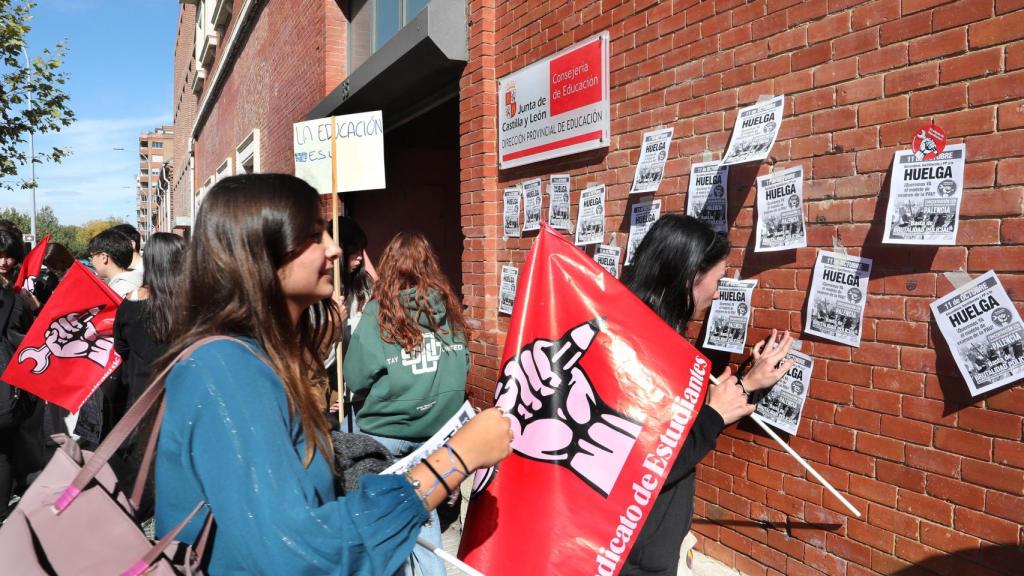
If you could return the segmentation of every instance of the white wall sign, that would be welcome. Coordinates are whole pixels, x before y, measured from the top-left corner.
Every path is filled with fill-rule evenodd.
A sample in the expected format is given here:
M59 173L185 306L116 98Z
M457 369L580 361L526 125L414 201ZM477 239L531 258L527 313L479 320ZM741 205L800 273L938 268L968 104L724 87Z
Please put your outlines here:
M609 33L603 32L597 35L526 67L499 80L498 101L498 132L499 168L504 169L608 146L610 141L609 85Z
M345 192L386 188L385 178L383 127L382 115L380 111L334 116L337 158L336 192ZM331 118L322 118L293 124L293 138L295 175L305 180L322 194L329 194L331 186Z

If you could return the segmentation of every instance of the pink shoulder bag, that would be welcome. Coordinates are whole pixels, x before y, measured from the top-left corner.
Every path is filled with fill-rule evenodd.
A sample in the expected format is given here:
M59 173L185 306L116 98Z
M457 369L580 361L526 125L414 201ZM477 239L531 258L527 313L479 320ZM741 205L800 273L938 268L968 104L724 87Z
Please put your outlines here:
M104 575L138 576L144 573L155 575L198 575L212 520L210 515L194 548L175 541L176 536L205 505L202 501L173 529L157 542L148 539L135 518L155 453L164 406L161 402L131 496L126 497L123 486L107 462L163 395L165 378L171 367L190 356L197 348L212 341L233 338L214 336L200 339L182 351L172 363L160 373L93 453L81 450L73 439L66 437L48 464L27 490L0 530L0 553L5 573L26 576L79 575L83 576Z

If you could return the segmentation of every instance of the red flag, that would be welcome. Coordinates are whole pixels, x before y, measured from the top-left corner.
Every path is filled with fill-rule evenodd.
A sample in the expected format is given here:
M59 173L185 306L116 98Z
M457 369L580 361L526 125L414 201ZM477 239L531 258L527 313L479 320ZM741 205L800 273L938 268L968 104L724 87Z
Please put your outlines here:
M619 572L702 405L711 365L709 361L591 258L544 225L523 266L496 390L496 400L513 418L513 453L495 469L478 471L459 556L489 576L539 574L611 576Z
M22 263L17 277L14 284L14 289L17 294L25 284L26 280L30 278L34 280L40 273L47 246L50 238L49 233L28 253ZM31 283L28 289L32 291Z
M24 338L0 379L71 411L76 412L97 387L121 364L121 359L113 347L112 331L116 310L122 299L86 268L76 260L62 280Z

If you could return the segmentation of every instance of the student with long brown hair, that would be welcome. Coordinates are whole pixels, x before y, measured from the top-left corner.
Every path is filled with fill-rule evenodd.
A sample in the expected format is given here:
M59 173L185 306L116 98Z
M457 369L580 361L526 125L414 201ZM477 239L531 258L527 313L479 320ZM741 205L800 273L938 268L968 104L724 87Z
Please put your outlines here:
M364 309L363 316L354 333L345 357L344 374L347 385L356 394L365 394L365 400L356 410L359 430L376 438L397 458L415 450L457 412L464 400L469 361L466 330L461 304L441 270L435 253L425 238L420 234L398 233L384 250L378 269L379 278L373 288L373 298ZM413 557L417 565L416 573L431 576L445 573L444 564L422 547L417 547ZM435 512L431 525L424 529L424 536L440 545L439 521Z
M166 380L166 413L160 432L156 464L156 522L158 535L164 535L202 500L209 504L215 523L208 573L257 574L393 574L403 565L427 516L473 469L499 461L509 453L511 437L508 421L497 408L481 412L436 452L405 475L363 476L357 490L336 496L332 474L334 455L323 410L325 374L318 350L336 322L313 323L306 309L323 300L329 316L338 314L331 299L332 269L341 251L324 230L319 194L305 182L289 175L259 174L224 178L206 194L186 256L168 352L153 370L170 363L184 349L206 336L225 335L236 339L204 343L187 360L174 365ZM201 531L198 517L179 534L178 540L194 541Z

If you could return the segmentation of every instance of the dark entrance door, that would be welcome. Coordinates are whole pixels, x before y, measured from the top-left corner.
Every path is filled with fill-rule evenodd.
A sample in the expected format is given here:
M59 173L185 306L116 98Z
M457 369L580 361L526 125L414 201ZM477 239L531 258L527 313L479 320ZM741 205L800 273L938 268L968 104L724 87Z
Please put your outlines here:
M463 235L461 226L459 160L459 121L458 98L452 98L396 129L390 130L385 137L386 189L344 194L345 213L355 219L368 234L368 254L376 264L385 246L396 233L403 231L422 233L433 246L439 257L442 268L456 292L461 296ZM388 119L385 115L384 122L387 127Z

